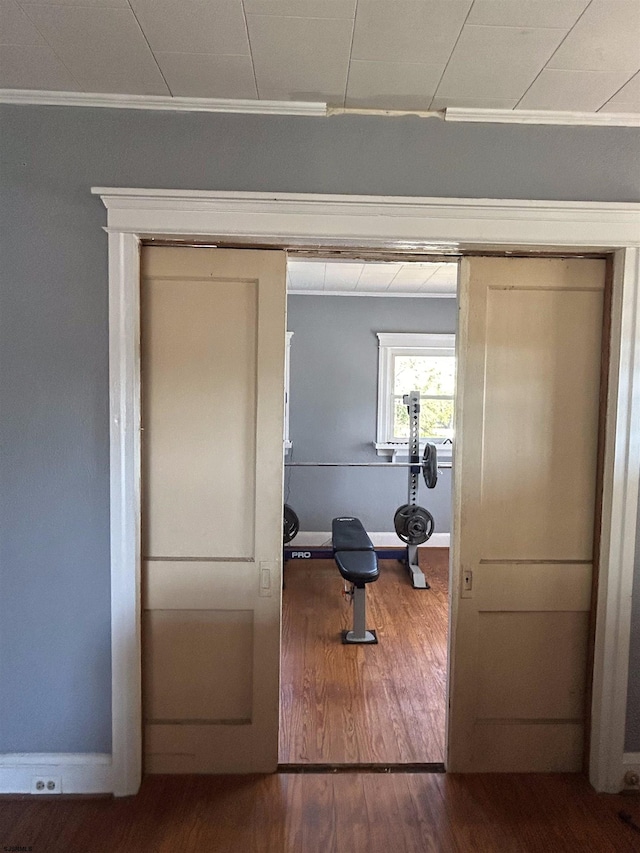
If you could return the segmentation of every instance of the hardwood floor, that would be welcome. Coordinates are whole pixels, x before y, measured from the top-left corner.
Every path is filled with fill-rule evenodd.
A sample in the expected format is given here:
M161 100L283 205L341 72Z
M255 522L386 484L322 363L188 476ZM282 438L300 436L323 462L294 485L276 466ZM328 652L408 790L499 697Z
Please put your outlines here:
M629 822L640 824L640 798L595 794L584 778L578 775L483 775L313 773L264 776L147 776L138 796L124 799L44 797L26 796L0 799L0 850L31 848L34 853L278 853L454 853L631 853L640 850L640 834ZM628 815L626 822L619 817L620 810Z
M340 630L352 626L352 610L341 594L343 583L333 560L292 560L285 567L286 586L283 596L283 645L282 666L280 758L281 764L404 763L442 762L444 758L448 589L448 549L422 549L421 557L431 590L413 590L406 569L396 561L380 560L380 579L367 587L367 627L377 629L378 646L341 645Z

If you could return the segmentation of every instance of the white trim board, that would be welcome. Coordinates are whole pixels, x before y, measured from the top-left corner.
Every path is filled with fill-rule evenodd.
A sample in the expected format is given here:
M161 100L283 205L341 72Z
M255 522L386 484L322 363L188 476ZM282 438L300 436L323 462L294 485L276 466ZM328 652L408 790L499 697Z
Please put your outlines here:
M445 299L456 298L457 292L452 292L443 293L437 292L406 292L384 291L363 291L365 290L351 291L319 290L300 289L287 289L287 295L318 296L364 297L408 298L430 298Z
M294 549L308 547L314 548L325 547L330 547L332 536L330 531L301 531L286 547ZM375 548L398 548L407 546L394 532L367 532ZM450 543L450 533L434 533L427 542L417 548L448 548Z
M113 789L111 754L69 753L50 754L32 753L8 753L0 755L0 794L15 793L32 793L34 777L56 778L60 780L59 794L92 794L111 793Z
M624 788L628 791L632 791L636 793L640 792L640 785L635 783L635 779L628 779L628 775L636 774L636 778L640 778L640 752L629 752L624 754L623 759L623 766L625 777Z
M562 125L640 127L640 113L630 113L582 112L512 109L482 109L449 107L444 110L445 121L466 122Z
M140 633L139 606L140 561L139 366L139 247L141 238L199 237L269 245L305 245L321 249L342 245L353 248L441 250L445 246L472 250L542 248L580 252L587 249L613 250L615 282L610 391L607 403L608 439L605 453L604 528L600 558L600 595L595 646L590 778L598 791L615 791L622 787L631 594L640 457L640 437L632 425L640 421L640 279L639 274L640 204L309 195L301 194L210 192L116 188L93 188L106 206L109 238L111 482L113 789L118 796L137 792L141 777Z
M159 96L73 92L58 92L42 90L0 89L0 103L28 105L70 106L186 112L215 112L276 115L326 116L326 103L316 102L223 99L190 97Z
M598 250L640 246L640 203L578 202L386 197L304 194L129 189L96 187L91 192L100 196L108 210L108 231L144 238L176 237L217 239L229 242L315 248L368 248L441 253L478 249L519 249Z
M0 103L23 105L39 105L192 112L209 112L326 117L346 115L374 116L392 118L411 116L456 122L599 126L640 127L639 113L591 112L447 107L439 110L391 110L332 107L323 102L289 101L276 101L252 99L224 99L178 96L160 96L0 88Z
M623 755L624 766L631 769L637 769L640 773L640 752L628 752Z

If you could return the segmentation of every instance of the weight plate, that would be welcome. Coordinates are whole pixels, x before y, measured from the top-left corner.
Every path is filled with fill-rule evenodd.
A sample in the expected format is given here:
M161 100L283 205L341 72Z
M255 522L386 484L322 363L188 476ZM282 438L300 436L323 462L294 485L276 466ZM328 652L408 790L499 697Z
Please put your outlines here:
M422 544L428 540L434 531L434 521L433 516L423 507L406 504L398 508L394 516L394 525L396 532L400 539L408 544L417 545Z
M296 536L299 531L299 520L297 515L293 509L288 505L284 503L283 524L283 544L287 544Z
M425 483L428 489L434 489L438 479L437 456L437 451L436 446L432 443L426 443L424 448L422 470Z

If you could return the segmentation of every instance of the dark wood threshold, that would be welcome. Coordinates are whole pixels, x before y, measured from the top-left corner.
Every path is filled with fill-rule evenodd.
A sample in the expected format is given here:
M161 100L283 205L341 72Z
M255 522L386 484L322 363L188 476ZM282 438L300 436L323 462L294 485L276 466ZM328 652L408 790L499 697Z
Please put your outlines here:
M444 764L439 762L413 763L347 763L335 764L317 763L295 764L278 764L277 772L290 774L321 773L333 774L350 773L381 773L385 774L398 773L419 773L442 774L446 772Z

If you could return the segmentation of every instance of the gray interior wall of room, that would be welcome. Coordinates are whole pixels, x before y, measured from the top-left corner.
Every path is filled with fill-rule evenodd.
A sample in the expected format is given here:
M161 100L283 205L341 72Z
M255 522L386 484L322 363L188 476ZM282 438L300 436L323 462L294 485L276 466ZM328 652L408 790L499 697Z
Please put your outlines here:
M110 657L108 337L106 212L100 200L89 193L92 185L195 189L640 202L640 150L635 129L444 123L436 119L346 116L327 119L3 105L0 109L1 182L0 309L0 482L0 752L108 752L110 748ZM636 732L640 705L635 705L632 724ZM640 751L640 741L633 740L628 747ZM637 669L631 679L640 684Z
M293 445L288 458L292 461L382 462L373 445L376 439L378 344L376 332L412 332L451 333L456 331L456 299L290 295L288 299L288 329L293 332L290 359L290 435ZM393 515L398 506L407 502L408 469L350 468L288 468L285 477L285 496L300 518L301 530L330 531L332 517L340 515L357 515L369 531L393 531ZM437 532L449 532L451 513L451 470L442 468L436 488L428 491L421 477L418 503L433 513Z

